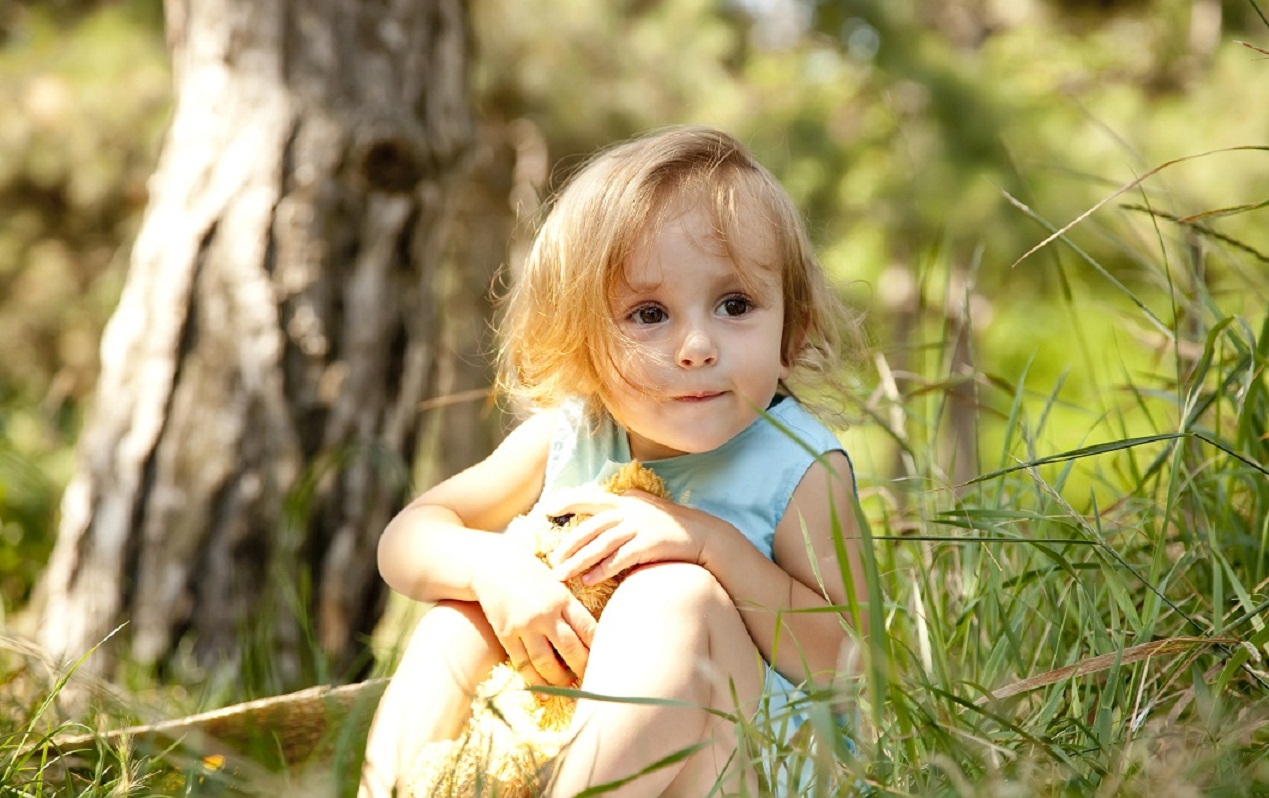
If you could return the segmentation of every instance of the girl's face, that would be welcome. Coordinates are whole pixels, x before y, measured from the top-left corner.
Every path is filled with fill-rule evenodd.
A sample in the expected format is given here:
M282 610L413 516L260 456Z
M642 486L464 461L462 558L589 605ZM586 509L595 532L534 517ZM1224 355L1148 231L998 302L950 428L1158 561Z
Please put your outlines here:
M606 391L605 404L615 420L628 431L632 456L647 461L716 449L746 428L772 400L779 382L788 372L781 355L784 310L780 275L751 265L744 281L714 235L711 217L705 210L683 203L658 230L635 250L616 289L611 307L620 330L631 340L618 366L619 374ZM734 247L755 262L769 262L770 243L758 232L748 232Z

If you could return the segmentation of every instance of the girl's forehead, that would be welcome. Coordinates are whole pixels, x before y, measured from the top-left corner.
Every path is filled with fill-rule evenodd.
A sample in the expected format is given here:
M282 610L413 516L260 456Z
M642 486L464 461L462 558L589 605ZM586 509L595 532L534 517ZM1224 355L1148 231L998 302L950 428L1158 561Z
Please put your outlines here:
M670 204L636 236L627 256L621 260L620 276L628 283L659 274L658 262L670 258L699 255L727 262L732 270L743 278L760 279L780 274L781 266L777 238L768 217L761 213L737 213L731 218L723 218L709 202L679 199Z

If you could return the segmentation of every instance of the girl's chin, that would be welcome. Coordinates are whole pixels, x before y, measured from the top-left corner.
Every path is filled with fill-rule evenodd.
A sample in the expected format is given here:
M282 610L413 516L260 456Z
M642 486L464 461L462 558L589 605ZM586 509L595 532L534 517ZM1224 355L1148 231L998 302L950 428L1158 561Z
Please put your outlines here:
M697 434L678 436L666 436L664 441L638 437L633 435L628 435L632 456L642 461L661 460L685 455L705 453L721 447L738 434L739 430L731 434L722 433L715 435L705 435Z

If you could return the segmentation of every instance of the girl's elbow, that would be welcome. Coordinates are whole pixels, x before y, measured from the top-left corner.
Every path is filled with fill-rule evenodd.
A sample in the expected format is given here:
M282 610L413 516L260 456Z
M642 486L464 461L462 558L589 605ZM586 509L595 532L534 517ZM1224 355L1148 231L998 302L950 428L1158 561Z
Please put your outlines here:
M393 589L398 588L394 583L395 574L393 567L394 558L391 553L391 542L389 534L386 530L381 536L378 542L376 555L377 559L377 569L382 579Z
M385 529L378 540L376 555L379 574L390 587L399 592L404 592L402 580L404 576L401 571L402 564L405 559L401 550L403 545L401 531L398 527L396 518Z

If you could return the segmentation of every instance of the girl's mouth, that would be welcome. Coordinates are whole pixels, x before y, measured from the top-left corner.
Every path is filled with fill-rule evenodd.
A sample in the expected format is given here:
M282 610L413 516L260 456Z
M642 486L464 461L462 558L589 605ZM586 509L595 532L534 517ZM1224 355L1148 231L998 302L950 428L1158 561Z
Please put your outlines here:
M676 401L687 402L701 402L713 399L723 395L723 392L711 392L705 393L683 395L676 397Z

